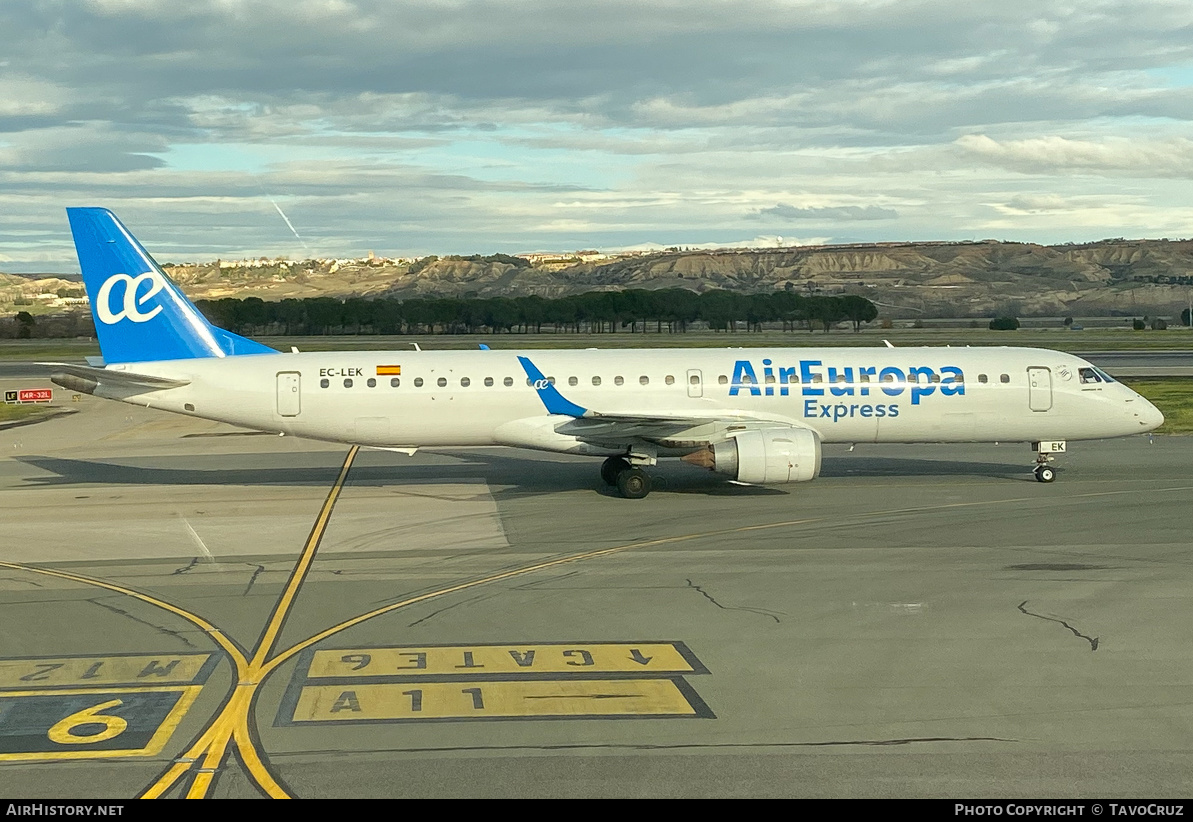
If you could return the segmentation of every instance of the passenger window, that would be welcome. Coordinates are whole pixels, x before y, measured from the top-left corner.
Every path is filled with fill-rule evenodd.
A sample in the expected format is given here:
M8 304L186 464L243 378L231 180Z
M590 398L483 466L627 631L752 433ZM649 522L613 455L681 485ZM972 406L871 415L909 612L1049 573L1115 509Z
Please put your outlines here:
M1008 374L1001 374L1000 377L1000 382L1005 384L1010 382L1010 378Z
M414 387L422 387L424 383L423 378L419 377L414 379Z
M648 377L644 375L645 376L640 376L639 381L641 385L646 385L650 382Z
M440 387L446 387L447 383L447 378L443 377L439 377L436 384Z
M987 375L983 374L979 374L978 379L979 384L986 384L988 381Z
M665 384L670 385L674 384L675 380L673 375L667 375L665 378Z
M349 388L353 387L353 380L350 378L344 378L343 384L345 388Z
M895 377L893 373L887 373L882 375L881 382L887 383L891 383L895 382ZM813 382L816 382L819 375L813 375Z
M824 381L823 374L813 374L811 382L816 383L820 383Z
M367 381L367 386L370 388L375 388L377 383L375 378L369 378Z
M614 381L615 385L620 386L624 384L624 380L622 376L615 376Z
M400 384L400 379L396 377L390 379L390 383L391 387L397 388Z
M728 377L725 375L718 375L718 384L724 385L728 383Z
M929 380L930 383L941 383L941 378L939 374L934 373L930 375Z
M556 381L554 377L550 375L547 379L549 384L554 387Z
M505 377L503 381L504 386L511 387L514 383L513 377Z
M573 387L578 385L578 378L574 376L570 376L568 380L568 384Z
M320 388L328 388L330 384L329 379L325 378L320 380Z
M470 378L466 377L462 377L460 381L461 387L470 387Z
M491 377L485 377L484 380L484 385L487 387L492 387L494 384L494 379Z
M846 378L844 374L838 374L833 381L835 383L842 383L846 382ZM770 378L767 378L767 382L774 381Z
M592 384L595 386L600 386L602 382L600 376L593 376L592 379Z
M764 378L764 382L768 384L772 384L776 382L775 376L771 375L766 375ZM841 382L845 379L842 377L837 380L837 382Z
M700 385L700 375L696 374L692 374L689 378L689 385Z

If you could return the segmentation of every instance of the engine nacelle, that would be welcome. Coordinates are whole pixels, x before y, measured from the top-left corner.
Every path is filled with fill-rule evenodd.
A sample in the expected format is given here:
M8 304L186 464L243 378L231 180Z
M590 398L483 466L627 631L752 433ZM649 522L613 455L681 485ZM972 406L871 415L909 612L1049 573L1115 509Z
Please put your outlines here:
M811 429L795 428L750 429L733 435L730 439L715 443L704 451L684 457L685 461L705 466L716 472L728 475L737 481L753 484L778 484L812 480L819 474L821 463L821 450L819 436Z

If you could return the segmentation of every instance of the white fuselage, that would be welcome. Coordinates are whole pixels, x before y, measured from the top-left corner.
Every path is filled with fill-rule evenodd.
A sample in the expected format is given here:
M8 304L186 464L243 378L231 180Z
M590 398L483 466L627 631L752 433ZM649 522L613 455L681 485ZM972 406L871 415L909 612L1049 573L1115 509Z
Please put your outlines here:
M611 453L554 432L567 418L548 415L516 356L528 356L566 400L601 414L727 416L813 428L824 442L948 442L1078 440L1120 436L1152 430L1163 418L1149 402L1118 382L1082 382L1079 371L1090 364L1072 355L1040 348L844 348L346 352L258 355L135 363L109 368L190 381L186 386L157 391L96 391L102 396L250 428L316 439L386 447L510 445L580 453Z

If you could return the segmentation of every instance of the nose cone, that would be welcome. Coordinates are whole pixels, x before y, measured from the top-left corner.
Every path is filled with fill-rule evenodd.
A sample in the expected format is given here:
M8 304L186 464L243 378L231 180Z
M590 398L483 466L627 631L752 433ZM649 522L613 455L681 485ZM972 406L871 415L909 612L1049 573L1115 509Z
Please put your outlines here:
M1162 425L1164 421L1164 415L1152 403L1141 397L1133 403L1135 415L1137 418L1141 427L1141 431L1151 431Z

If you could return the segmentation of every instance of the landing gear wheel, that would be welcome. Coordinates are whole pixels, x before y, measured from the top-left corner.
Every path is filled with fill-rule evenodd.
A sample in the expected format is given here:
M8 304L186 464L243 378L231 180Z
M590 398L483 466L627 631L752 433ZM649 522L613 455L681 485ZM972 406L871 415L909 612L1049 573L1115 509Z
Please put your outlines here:
M1052 467L1043 465L1036 468L1034 472L1036 480L1040 482L1047 483L1053 482L1056 478L1055 471Z
M603 462L601 469L601 476L604 482L610 486L618 486L617 477L621 472L630 468L630 463L621 457L610 457Z
M651 489L651 481L649 475L643 470L636 468L627 468L617 475L617 486L622 496L628 499L641 499L648 495Z

